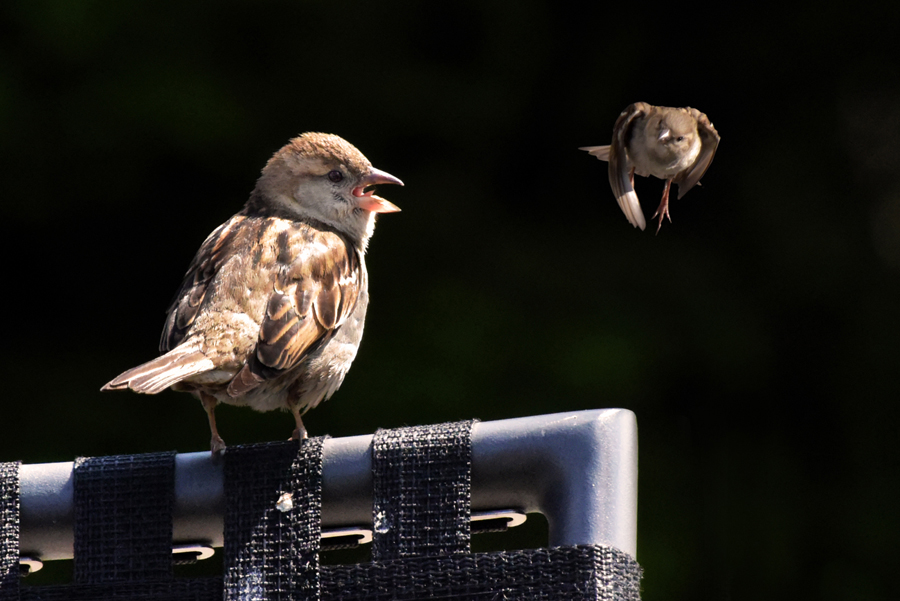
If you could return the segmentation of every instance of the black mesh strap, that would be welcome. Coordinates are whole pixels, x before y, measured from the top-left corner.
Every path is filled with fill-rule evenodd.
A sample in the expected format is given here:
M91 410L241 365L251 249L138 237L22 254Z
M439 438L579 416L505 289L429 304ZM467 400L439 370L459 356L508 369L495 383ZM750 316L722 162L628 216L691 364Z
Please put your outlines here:
M373 441L374 505L374 562L355 565L319 567L323 439L228 448L225 458L225 577L173 580L171 569L171 519L174 461L172 454L79 459L75 471L75 583L71 585L19 587L18 500L18 464L0 464L0 601L74 601L101 600L182 601L297 599L336 601L410 601L423 599L639 601L641 567L625 553L607 546L589 545L480 554L469 553L471 422L378 432Z
M496 599L526 601L640 601L641 567L626 554L613 548L602 546L572 546L563 547L482 554L411 558L366 564L326 567L322 574L322 600L330 601L416 601L425 599L491 601Z
M74 467L75 528L74 537L74 574L76 583L94 583L172 579L172 510L174 491L174 452L138 455L79 458Z
M19 580L20 576L19 559L19 462L5 462L0 464L0 601L17 601L19 597Z
M300 444L291 442L229 447L225 455L225 600L319 600L319 570L318 555L321 530L321 483L323 438L306 439Z
M475 421L471 421L378 431L373 438L374 501L373 506L373 559L388 560L409 557L450 555L468 553L470 541L470 505L471 429Z
M21 601L220 601L222 597L222 578L204 578L182 579L177 578L166 581L155 581L39 586L27 586L21 588Z

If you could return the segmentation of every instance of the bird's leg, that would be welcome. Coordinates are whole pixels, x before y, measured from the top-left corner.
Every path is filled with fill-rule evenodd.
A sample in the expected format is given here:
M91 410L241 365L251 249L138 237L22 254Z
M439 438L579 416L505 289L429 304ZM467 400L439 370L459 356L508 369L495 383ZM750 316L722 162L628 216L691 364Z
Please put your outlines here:
M226 447L224 441L220 436L217 430L216 422L214 412L218 402L215 397L204 392L200 392L201 402L207 414L211 433L211 454L215 456L222 453Z
M671 224L671 218L669 212L669 193L672 179L670 178L666 180L662 197L661 202L655 213L653 214L652 218L659 216L659 222L657 230L657 234L660 230L664 217L668 218Z
M307 431L302 420L303 407L299 402L291 405L291 410L295 418L296 427L291 436L291 440L305 440L308 436Z
M629 174L631 189L634 190L634 168L631 168Z

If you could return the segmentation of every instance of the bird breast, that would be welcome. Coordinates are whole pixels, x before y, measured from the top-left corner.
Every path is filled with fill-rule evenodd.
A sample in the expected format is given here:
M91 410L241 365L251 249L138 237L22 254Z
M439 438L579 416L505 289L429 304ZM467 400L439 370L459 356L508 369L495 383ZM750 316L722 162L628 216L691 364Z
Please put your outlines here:
M641 138L635 138L635 146L627 151L627 155L635 170L636 174L644 177L651 176L665 180L673 177L692 166L700 154L701 146L699 138L695 135L690 146L686 147L664 145L654 141L648 144Z

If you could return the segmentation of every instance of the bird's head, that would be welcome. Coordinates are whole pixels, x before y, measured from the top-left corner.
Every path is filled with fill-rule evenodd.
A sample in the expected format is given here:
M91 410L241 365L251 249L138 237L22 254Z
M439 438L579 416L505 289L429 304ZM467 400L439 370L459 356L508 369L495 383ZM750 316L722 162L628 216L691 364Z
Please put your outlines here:
M401 180L372 166L363 154L352 145L336 135L317 133L303 133L276 152L264 168L251 201L264 210L270 210L282 216L298 219L312 219L329 225L347 234L363 249L373 231L375 214L400 211L397 206L374 194L374 186L378 184L403 184Z
M696 121L690 114L681 110L671 110L664 114L659 121L656 131L657 150L660 159L667 161L679 161L691 155L696 156L695 150L699 150L699 138Z

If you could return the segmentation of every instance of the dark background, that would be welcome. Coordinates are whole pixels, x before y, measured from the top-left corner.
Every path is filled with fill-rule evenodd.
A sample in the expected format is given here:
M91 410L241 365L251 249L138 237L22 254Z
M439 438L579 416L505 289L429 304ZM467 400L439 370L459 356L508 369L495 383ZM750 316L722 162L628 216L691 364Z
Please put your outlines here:
M661 13L622 4L589 7L558 2L278 2L147 2L24 0L0 4L0 176L3 301L1 460L69 461L78 456L208 448L208 431L202 408L190 396L167 392L154 397L99 392L100 386L122 371L155 356L165 310L196 248L210 231L241 207L267 157L302 130L339 133L407 186L381 190L404 211L381 219L369 252L372 303L361 351L340 392L305 420L312 434L353 435L390 427L478 417L485 420L600 407L626 407L636 412L640 428L639 559L646 569L643 599L889 599L896 594L898 519L898 336L900 332L900 111L897 7L785 5L776 13L718 14L680 6ZM723 135L718 154L702 185L672 204L673 221L658 235L633 229L615 205L603 165L576 147L607 143L617 114L632 101L700 108ZM293 426L290 416L220 408L219 427L229 444L286 438ZM648 218L658 202L662 181L636 183Z

